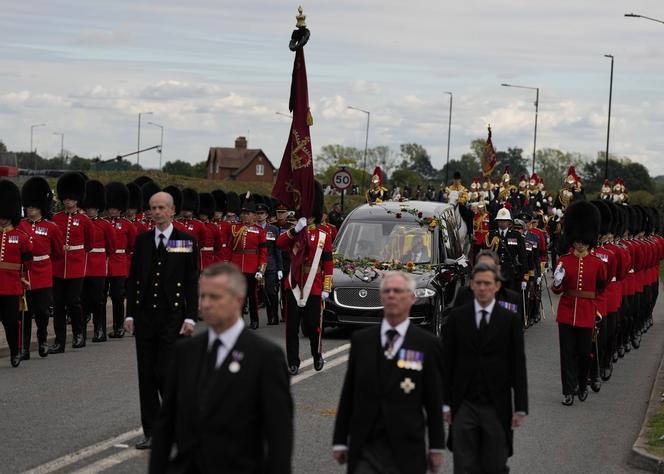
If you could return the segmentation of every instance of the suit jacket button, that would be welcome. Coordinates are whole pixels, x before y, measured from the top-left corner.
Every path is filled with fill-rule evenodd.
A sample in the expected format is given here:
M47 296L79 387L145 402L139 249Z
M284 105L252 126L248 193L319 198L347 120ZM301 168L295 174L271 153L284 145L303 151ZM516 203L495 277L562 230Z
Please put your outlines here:
M153 308L156 309L157 307L156 303L154 306L153 304Z
M140 301L138 300L136 300L136 304L140 304Z
M178 302L175 302L174 305L176 307L179 305Z
M180 297L180 294L178 293L176 293L176 297Z

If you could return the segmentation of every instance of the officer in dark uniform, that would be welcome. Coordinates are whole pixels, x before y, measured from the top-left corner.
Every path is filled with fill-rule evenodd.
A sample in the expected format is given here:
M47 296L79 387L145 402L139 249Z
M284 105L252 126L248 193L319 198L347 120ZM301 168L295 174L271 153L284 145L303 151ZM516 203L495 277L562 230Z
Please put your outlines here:
M506 286L514 291L521 293L526 289L522 283L527 282L526 254L524 238L517 232L509 228L512 221L510 210L503 206L498 212L494 220L497 224L497 229L490 231L487 235L484 247L490 249L499 254L503 276Z
M281 296L280 300L281 314L281 322L285 321L285 302L286 298L285 287L285 281L284 276L287 276L290 268L290 251L278 249L281 252L282 266L283 271L277 275L280 282L279 289ZM278 236L288 231L293 225L288 219L289 210L287 205L281 202L278 202L275 207L276 218L275 225L278 230Z
M540 317L540 298L538 297L540 290L541 275L540 260L540 239L539 235L529 229L530 215L526 213L522 213L515 221L515 229L518 221L518 231L520 231L523 237L526 250L526 258L527 280L525 289L527 306L527 318L526 325L529 326L539 321Z
M279 235L279 228L273 224L268 223L267 219L270 214L270 208L263 198L263 202L259 202L256 206L256 225L260 227L264 230L266 236L267 264L265 275L265 284L264 288L267 296L266 309L268 320L268 325L275 325L279 324L278 308L278 298L279 274L283 276L282 257L282 251L276 247L276 240Z

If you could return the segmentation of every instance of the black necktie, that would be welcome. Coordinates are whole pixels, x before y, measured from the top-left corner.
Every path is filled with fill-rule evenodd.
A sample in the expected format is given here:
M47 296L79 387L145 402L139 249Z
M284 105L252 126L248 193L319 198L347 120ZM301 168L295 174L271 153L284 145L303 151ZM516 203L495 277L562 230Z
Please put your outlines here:
M388 353L390 354L392 353L393 345L394 340L395 340L399 333L394 329L389 329L386 333L387 340L384 346L384 350Z
M485 309L481 310L481 317L479 327L479 331L481 335L485 335L484 334L488 325L487 319L488 313Z
M164 239L166 238L164 234L162 233L159 234L159 240L160 238L159 244L157 248L159 251L160 252L165 252L166 248L165 249Z
M219 348L223 345L221 340L217 337L214 341L212 346L208 352L207 356L206 367L206 376L210 378L216 369L217 357Z

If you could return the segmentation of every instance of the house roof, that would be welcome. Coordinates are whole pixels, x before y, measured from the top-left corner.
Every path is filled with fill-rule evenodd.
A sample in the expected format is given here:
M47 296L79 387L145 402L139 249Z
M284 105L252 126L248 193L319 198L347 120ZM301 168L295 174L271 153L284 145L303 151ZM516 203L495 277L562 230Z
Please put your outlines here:
M207 162L208 166L211 159L216 159L220 168L230 168L235 170L232 174L235 176L243 171L253 160L256 156L261 155L274 171L274 166L261 149L248 149L225 147L210 147Z

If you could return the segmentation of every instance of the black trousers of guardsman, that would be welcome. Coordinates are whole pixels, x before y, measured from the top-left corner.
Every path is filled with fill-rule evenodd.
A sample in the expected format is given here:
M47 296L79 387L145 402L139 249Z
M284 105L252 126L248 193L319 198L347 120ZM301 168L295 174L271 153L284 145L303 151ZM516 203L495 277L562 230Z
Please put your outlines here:
M68 314L71 322L72 332L74 336L81 334L83 330L82 319L82 312L80 298L84 279L80 278L66 279L54 277L53 282L54 308L54 318L55 342L64 346L66 343L66 332L67 316Z
M26 291L27 309L23 323L23 352L30 352L32 333L32 320L34 317L37 328L37 336L38 344L46 343L48 333L47 329L50 315L50 307L53 303L53 297L52 288L49 287Z
M591 349L592 347L592 328L581 327L558 323L559 333L560 356L562 387L563 395L573 395L586 389L589 370Z
M320 349L319 345L320 335L321 295L310 295L304 307L299 307L291 289L287 289L286 314L286 348L288 364L290 366L294 365L299 367L300 363L299 352L299 330L301 325L303 334L309 339L312 357L316 357L320 355Z

